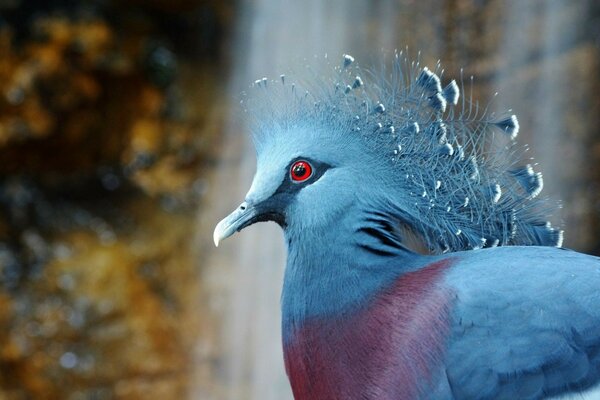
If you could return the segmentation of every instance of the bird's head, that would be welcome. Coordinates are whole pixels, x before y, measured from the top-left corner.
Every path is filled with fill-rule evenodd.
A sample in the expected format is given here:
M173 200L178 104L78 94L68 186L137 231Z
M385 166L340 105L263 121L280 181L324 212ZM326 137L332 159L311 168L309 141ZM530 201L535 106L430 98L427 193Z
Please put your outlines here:
M459 86L454 80L442 88L442 79L435 73L396 54L392 70L378 74L366 72L352 65L353 57L345 56L330 78L319 78L302 86L288 83L282 76L280 81L259 80L254 83L251 95L242 102L250 117L257 157L257 170L250 189L241 205L218 224L214 232L215 244L255 222L276 221L289 232L313 232L317 235L339 228L342 220L350 230L346 234L381 230L375 239L389 244L404 242L403 235L397 233L397 226L402 225L418 236L430 252L465 250L484 246L507 245L560 245L563 233L544 222L548 209L537 196L542 188L542 177L528 166L519 167L514 144L519 127L515 115L497 117L479 112L471 98L459 103Z
M268 127L273 130L263 135L257 144L257 169L251 186L242 204L218 224L214 232L215 244L254 223L264 221L274 221L285 229L309 230L316 232L333 227L341 216L351 212L360 201L365 182L373 179L373 168L377 157L370 157L357 140L349 140L348 126L337 124L328 124L325 120L316 125L313 115L303 121L297 120L292 124L288 124ZM372 182L371 190L376 189L376 182Z

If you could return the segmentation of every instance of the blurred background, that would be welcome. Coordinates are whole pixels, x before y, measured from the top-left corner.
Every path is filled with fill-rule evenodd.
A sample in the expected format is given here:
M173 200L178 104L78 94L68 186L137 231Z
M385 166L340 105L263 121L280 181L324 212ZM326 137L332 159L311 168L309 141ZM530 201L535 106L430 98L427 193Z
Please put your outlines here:
M0 399L291 399L280 351L279 300L284 253L281 234L275 224L258 224L213 250L211 236L215 223L241 202L254 172L254 153L247 139L239 103L240 93L256 78L275 77L302 63L317 64L326 54L332 63L348 52L364 67L376 66L383 52L408 47L414 58L420 49L422 63L432 67L439 58L445 67L445 78L475 75L473 95L485 103L498 91L493 109L513 109L521 124L520 143L528 144L544 175L546 194L564 202L556 218L566 228L566 247L600 255L600 2L593 0L241 0L0 0Z

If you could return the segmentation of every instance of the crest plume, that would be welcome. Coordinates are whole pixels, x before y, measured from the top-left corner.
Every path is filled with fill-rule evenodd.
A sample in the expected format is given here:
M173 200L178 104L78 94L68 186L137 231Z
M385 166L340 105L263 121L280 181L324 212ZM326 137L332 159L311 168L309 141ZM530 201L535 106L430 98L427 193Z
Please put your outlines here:
M407 227L421 238L431 252L457 251L475 248L514 245L562 246L562 230L552 227L547 220L553 206L539 196L543 186L542 175L529 164L520 165L524 149L516 143L519 127L516 116L508 114L497 116L466 95L464 80L443 83L443 71L438 63L433 70L408 60L400 51L393 55L392 67L376 73L357 66L352 56L346 54L328 79L313 73L313 80L306 83L293 82L282 74L276 81L263 78L255 81L250 96L242 101L254 123L253 137L258 154L263 150L264 144L295 127L302 126L337 139L340 148L330 151L345 151L344 143L359 141L363 147L365 162L369 167L371 181L383 188L372 198L373 207L383 211L400 225Z

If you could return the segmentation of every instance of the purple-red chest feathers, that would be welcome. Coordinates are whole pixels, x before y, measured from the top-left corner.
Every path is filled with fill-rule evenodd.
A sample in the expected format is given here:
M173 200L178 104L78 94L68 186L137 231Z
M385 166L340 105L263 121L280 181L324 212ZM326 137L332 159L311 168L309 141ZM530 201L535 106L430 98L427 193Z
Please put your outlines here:
M296 400L367 399L393 400L418 398L421 390L430 385L436 367L443 356L449 329L449 315L452 293L441 286L440 281L444 270L451 264L451 260L443 260L402 275L393 284L374 296L369 302L357 312L345 315L315 318L302 323L291 332L283 332L286 336L284 346L286 368Z

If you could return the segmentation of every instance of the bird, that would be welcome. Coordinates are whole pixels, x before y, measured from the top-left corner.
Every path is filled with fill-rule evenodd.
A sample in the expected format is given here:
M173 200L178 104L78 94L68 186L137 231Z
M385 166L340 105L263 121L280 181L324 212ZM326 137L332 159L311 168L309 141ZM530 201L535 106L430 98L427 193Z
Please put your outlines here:
M344 54L339 61L327 60L327 75L307 67L307 77L293 81L286 76L257 79L241 97L256 152L258 166L249 190L240 206L215 226L214 244L257 222L272 221L282 226L287 252L281 299L284 363L295 400L514 399L541 399L585 392L600 382L600 258L563 248L563 231L548 222L559 205L541 195L543 177L517 141L519 122L510 112L496 113L464 93L473 80L463 76L444 85L444 72L439 62L431 69L398 50L378 69L361 68L351 55Z

